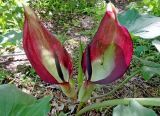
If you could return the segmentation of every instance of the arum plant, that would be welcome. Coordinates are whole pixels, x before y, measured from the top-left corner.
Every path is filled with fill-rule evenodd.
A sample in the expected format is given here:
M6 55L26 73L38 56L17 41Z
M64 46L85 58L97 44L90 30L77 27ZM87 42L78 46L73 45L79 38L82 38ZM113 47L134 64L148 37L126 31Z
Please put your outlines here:
M131 37L128 31L125 27L120 24L117 18L117 10L112 3L108 3L106 12L95 35L92 40L87 46L82 54L81 63L82 71L79 67L78 82L80 83L78 87L79 88L78 93L78 101L82 103L87 101L91 96L92 91L95 89L97 84L102 85L108 84L122 77L128 68L130 64L132 58L133 50L133 46ZM75 84L72 79L73 65L71 58L63 46L54 35L51 34L43 25L32 10L28 6L24 6L24 12L25 16L23 36L23 47L26 54L31 64L41 79L46 82L52 84L58 84L62 89L65 95L73 99L77 99L77 92L75 88ZM79 115L85 112L94 108L101 107L117 105L125 101L125 104L128 104L130 99L124 100L118 99L120 100L112 100L104 102L98 105L96 103L81 110L77 115ZM119 85L115 89L108 93L108 94L112 93L116 90L124 85L131 78L139 72L137 70L132 76L128 77ZM83 77L82 70L84 74L84 81L82 84L82 75ZM138 99L139 101L148 100L149 99ZM145 104L150 105L150 101ZM133 106L138 103L133 103L132 107ZM154 100L160 100L155 98ZM82 51L82 48L79 49ZM154 101L150 99L149 100Z
M120 111L128 111L132 114L133 110L131 109L137 110L136 108L144 110L136 113L142 114L145 112L150 112L154 116L155 116L155 112L142 107L136 101L143 105L154 106L160 106L159 98L154 98L118 99L105 101L101 103L95 103L82 109L81 108L81 104L87 101L91 96L92 92L96 87L97 84L102 85L108 84L122 77L128 68L130 64L132 58L133 50L133 46L130 34L126 28L120 24L117 18L117 11L113 4L109 3L105 14L95 35L92 40L87 46L81 55L81 60L78 77L78 100L80 103L77 109L78 112L77 115L81 115L86 112L93 109L101 108L109 106L119 105L114 110L113 116L121 113L126 114L128 113ZM25 18L23 36L23 44L24 50L30 62L37 73L42 80L48 83L54 84L58 84L62 89L65 95L73 99L77 99L77 92L75 89L75 84L72 79L73 65L71 58L63 46L54 35L51 34L43 25L32 10L28 6L24 6L24 10ZM129 80L140 71L136 70L132 75L127 77L124 81L117 86L111 91L104 95L90 99L100 98L98 97L104 97L114 92L124 85ZM122 104L129 104L128 108L122 105ZM80 44L80 51L82 51L82 47ZM121 108L126 109L128 110L121 110ZM84 73L84 79L82 78ZM141 116L147 116L145 114Z
M90 97L93 89L94 89L96 84L107 84L112 82L122 77L128 68L131 61L133 51L133 47L131 37L127 29L118 22L117 15L117 11L113 4L109 3L107 7L107 10L94 37L91 42L87 46L82 56L82 61L81 61L83 72L85 75L85 80L80 89L78 97L79 101L83 102L87 101ZM61 87L63 91L67 96L72 98L76 98L76 92L74 87L74 83L72 81L72 76L73 66L71 58L63 46L54 35L53 35L45 28L32 10L28 6L24 6L25 17L23 37L23 46L26 54L30 62L35 70L42 80L48 83L57 84Z

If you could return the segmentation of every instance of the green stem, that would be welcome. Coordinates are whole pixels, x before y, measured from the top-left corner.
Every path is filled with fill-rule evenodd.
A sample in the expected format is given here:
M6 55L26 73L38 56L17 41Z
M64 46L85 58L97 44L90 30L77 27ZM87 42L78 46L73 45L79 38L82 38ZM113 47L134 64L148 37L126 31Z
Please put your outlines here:
M78 79L77 77L78 81L78 89L79 91L83 83L83 73L81 63L83 51L83 46L81 42L81 41L80 39L79 46L79 57L78 70Z
M133 77L141 71L137 70L136 71L132 73L132 75L126 77L125 80L124 80L117 86L111 91L105 94L98 96L90 98L92 99L97 99L108 96L112 94L116 91L121 88Z
M78 113L81 109L85 103L84 102L80 102L79 104L76 112Z
M88 111L95 109L104 108L108 106L115 106L121 104L127 105L129 104L131 100L135 100L141 104L141 105L152 106L160 106L160 98L123 98L125 99L120 99L108 100L101 103L95 103L89 106L85 107L79 111L76 115L77 116L79 116Z

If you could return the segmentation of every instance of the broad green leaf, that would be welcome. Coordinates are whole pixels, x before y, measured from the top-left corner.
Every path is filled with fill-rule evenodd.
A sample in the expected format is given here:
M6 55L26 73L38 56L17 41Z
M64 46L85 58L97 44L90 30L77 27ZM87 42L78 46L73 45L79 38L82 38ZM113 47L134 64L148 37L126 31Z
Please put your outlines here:
M160 75L160 67L158 68L146 66L143 66L142 69L142 71L141 71L144 79L147 80L148 80L154 76L155 74Z
M136 57L138 56L133 56L133 58L138 59L142 65L141 70L141 74L142 72L143 77L145 80L149 80L151 78L155 75L160 75L160 64L150 61L144 60L140 58Z
M32 116L47 116L48 113L50 109L49 102L51 98L50 97L46 97L42 99L38 100L32 96L25 93L18 89L15 85L6 84L4 85L0 85L0 116Z
M157 116L155 112L151 109L144 107L137 102L138 101L132 100L128 106L123 105L119 105L113 109L113 116Z
M129 10L119 14L118 18L121 24L125 26L126 26L126 27L133 35L143 37L141 38L148 39L153 39L159 36L160 36L160 17L153 16L145 14L146 15L140 15L138 11L134 9L131 9Z
M0 116L15 116L18 111L22 108L28 105L34 104L33 103L37 100L32 96L27 94L16 88L16 86L8 84L4 84L6 85L0 85Z
M50 109L49 101L51 100L51 97L47 96L48 97L45 97L39 100L34 104L30 105L31 106L26 107L19 112L17 116L47 116L48 113Z
M144 46L140 45L142 46L136 46L135 49L135 55L139 56L148 49L146 48L148 47Z
M138 57L134 55L133 58L137 59L138 60L145 66L151 67L160 68L160 64L150 61L144 60L140 58L138 58Z

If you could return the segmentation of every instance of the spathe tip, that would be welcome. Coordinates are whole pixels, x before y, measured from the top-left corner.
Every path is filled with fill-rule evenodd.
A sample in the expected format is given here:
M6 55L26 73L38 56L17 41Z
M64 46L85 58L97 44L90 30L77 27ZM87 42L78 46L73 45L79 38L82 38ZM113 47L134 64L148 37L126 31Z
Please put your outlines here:
M118 10L110 1L107 5L107 11L113 12L115 15L118 14Z
M24 11L25 16L28 18L30 18L37 19L36 15L32 9L27 5L26 5L23 3L22 3Z

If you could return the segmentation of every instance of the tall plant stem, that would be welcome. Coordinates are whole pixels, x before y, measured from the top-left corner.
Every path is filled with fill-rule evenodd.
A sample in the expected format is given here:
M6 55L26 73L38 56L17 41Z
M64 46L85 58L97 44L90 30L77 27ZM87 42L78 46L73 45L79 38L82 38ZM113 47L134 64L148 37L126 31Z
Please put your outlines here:
M103 95L98 96L90 98L93 99L97 99L102 98L108 96L112 94L116 91L124 86L124 84L125 84L133 77L141 71L137 70L133 72L132 75L126 77L125 80L124 80L111 91Z
M79 111L76 115L77 116L79 116L88 111L95 109L104 108L109 106L113 106L121 104L127 105L129 104L131 100L135 100L141 104L141 105L152 106L160 106L160 98L126 98L122 99L119 99L109 100L99 103L95 103L86 107L85 107Z

